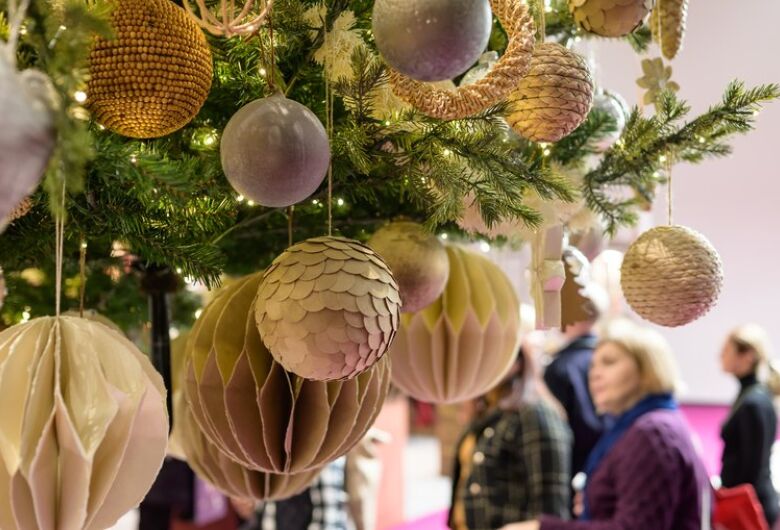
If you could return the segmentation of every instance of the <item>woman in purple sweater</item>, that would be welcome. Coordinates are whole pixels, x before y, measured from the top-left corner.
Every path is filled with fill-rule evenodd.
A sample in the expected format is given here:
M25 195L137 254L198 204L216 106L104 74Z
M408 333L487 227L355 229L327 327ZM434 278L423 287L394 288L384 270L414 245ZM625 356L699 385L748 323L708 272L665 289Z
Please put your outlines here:
M588 382L598 412L616 417L614 426L606 432L594 449L585 465L588 479L583 500L583 509L579 521L570 521L544 516L539 520L507 525L502 530L701 530L702 497L711 493L705 470L692 445L688 428L672 396L677 378L676 365L668 344L658 333L626 321L614 322L594 353Z

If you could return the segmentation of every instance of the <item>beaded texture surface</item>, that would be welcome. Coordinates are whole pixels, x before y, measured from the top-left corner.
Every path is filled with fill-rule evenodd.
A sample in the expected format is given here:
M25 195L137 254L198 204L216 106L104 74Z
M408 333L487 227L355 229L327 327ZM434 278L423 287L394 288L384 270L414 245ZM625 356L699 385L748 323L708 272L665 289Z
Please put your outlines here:
M89 56L90 70L87 106L98 123L122 135L134 138L154 138L164 136L178 130L193 119L207 98L212 80L212 60L209 46L201 30L183 9L168 0L117 0L112 16L112 22L116 38L111 40L100 38L96 39Z
M588 31L606 37L622 37L632 32L640 25L653 7L654 0L569 0L569 8L578 24Z
M265 344L274 358L287 370L304 378L323 381L353 378L381 359L395 337L399 324L401 300L397 284L388 266L378 254L362 243L345 238L325 236L307 240L290 247L275 260L266 272L258 293L256 308L257 324Z
M539 142L556 142L570 134L584 121L589 112L593 96L593 83L585 61L577 54L556 43L544 43L537 46L534 52L530 70L510 97L509 123L517 133L529 140Z
M205 309L193 328L186 344L184 390L185 399L200 430L223 453L246 468L278 474L296 474L319 468L345 454L361 440L380 412L390 385L390 365L387 356L354 379L327 383L302 379L286 371L274 360L263 343L255 323L254 302L264 273L258 273L237 280L223 288Z
M535 42L535 25L527 6L519 0L490 0L494 13L508 33L509 41L506 51L486 76L475 83L452 90L438 88L432 84L416 81L394 70L390 70L390 82L394 94L428 116L448 120L464 118L476 114L505 99L529 70Z
M682 47L687 22L688 0L657 0L656 6L653 10L650 24L654 39L660 46L664 57L670 60L674 58Z
M519 303L511 282L499 268L485 257L458 247L446 247L450 263L449 280L442 296L420 312L402 314L402 326L390 352L393 363L392 382L415 399L431 403L453 403L463 401L485 393L503 377L515 359L520 321Z
M718 253L707 239L698 232L682 226L663 226L651 229L640 236L627 251L621 269L621 285L626 299L634 311L646 320L663 326L674 327L685 325L701 317L717 304L723 281L722 265Z

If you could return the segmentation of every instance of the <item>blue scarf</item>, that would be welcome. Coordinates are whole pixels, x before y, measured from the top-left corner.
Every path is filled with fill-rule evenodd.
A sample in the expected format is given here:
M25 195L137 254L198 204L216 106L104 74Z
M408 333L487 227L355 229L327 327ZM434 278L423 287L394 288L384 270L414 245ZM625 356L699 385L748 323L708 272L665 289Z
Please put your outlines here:
M612 428L605 432L589 455L584 470L589 482L601 463L613 447L636 421L645 414L657 410L677 410L677 404L674 398L669 394L654 394L643 399L630 409L616 418ZM584 510L579 519L583 520L590 520L590 509L586 493L584 496Z

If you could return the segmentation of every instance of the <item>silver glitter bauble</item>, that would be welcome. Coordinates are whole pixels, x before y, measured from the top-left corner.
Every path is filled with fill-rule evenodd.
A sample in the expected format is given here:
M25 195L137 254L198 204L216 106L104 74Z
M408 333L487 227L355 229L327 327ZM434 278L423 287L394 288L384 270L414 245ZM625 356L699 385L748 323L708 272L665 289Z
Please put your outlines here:
M368 242L369 246L382 257L390 268L398 284L402 303L401 312L417 312L434 302L443 292L449 276L449 259L445 248L438 238L419 224L411 222L394 222L378 230Z
M315 114L306 107L277 93L271 97L256 100L244 106L231 118L223 133L221 144L221 157L223 170L228 180L237 192L261 205L269 207L286 207L304 200L315 192L326 176L330 160L330 148L326 130Z
M489 0L376 0L373 12L373 31L379 51L390 66L413 79L420 81L438 81L453 78L463 73L475 63L487 46L492 27L492 16Z
M592 109L606 113L614 119L615 125L615 130L602 138L594 144L598 152L603 152L610 148L621 136L626 124L627 117L629 113L627 104L623 97L616 93L608 91L600 91L594 97Z

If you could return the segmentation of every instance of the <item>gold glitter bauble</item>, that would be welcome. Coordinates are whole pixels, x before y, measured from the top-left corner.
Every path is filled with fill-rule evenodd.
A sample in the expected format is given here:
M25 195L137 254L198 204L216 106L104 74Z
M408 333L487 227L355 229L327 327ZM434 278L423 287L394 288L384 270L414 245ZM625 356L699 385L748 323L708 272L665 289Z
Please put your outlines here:
M87 89L87 106L98 123L122 135L134 138L154 138L167 135L183 127L195 117L208 96L212 78L212 60L209 46L201 30L185 11L169 0L116 0L112 16L115 39L97 38L90 52L90 77Z

